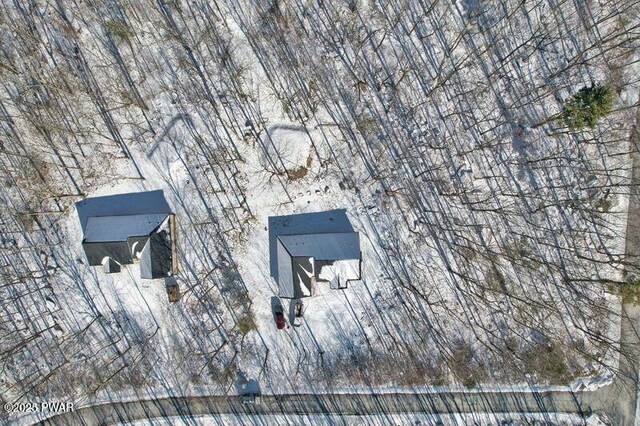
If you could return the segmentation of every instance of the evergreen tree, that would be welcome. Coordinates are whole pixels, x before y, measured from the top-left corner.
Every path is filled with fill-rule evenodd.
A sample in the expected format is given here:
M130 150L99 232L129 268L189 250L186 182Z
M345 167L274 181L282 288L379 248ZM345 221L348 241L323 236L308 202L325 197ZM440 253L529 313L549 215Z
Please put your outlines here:
M599 85L592 85L589 87L585 86L581 90L565 103L563 114L565 120L571 129L580 129L585 127L594 128L598 119L604 116L610 112L612 108L613 98L613 92L610 87Z

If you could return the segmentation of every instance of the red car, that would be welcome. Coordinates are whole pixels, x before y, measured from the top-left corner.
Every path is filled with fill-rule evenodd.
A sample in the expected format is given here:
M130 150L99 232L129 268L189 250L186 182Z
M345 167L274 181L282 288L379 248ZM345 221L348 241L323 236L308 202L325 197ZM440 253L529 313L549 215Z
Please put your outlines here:
M275 309L275 320L277 327L277 329L284 329L286 324L284 314L281 306L277 306Z

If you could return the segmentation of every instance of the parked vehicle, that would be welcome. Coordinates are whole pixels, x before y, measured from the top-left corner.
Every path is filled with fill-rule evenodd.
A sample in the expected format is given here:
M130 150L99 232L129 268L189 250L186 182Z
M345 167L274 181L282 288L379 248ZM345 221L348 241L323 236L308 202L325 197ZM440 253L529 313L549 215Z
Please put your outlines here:
M246 394L242 395L242 403L245 404L251 404L249 405L255 404L259 404L261 400L259 394Z
M284 329L286 324L284 313L281 305L274 307L275 315L275 320L277 327L277 329Z

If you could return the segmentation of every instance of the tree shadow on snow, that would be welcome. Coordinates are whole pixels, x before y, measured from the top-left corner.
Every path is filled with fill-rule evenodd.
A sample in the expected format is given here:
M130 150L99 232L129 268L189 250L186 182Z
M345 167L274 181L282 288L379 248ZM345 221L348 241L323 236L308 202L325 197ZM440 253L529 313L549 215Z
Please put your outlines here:
M245 373L240 369L236 374L235 388L238 394L242 395L251 394L261 394L261 390L260 385L255 379L248 379Z

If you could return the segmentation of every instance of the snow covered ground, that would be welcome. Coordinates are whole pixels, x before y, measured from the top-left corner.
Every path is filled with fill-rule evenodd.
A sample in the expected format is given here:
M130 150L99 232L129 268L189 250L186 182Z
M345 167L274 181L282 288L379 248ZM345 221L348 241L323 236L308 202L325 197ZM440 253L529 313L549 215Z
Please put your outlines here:
M573 415L550 413L545 414L521 413L488 414L484 413L468 414L440 415L417 414L400 414L373 416L303 415L299 416L269 415L262 416L248 415L228 415L181 418L172 418L157 420L126 423L131 426L158 425L234 425L289 425L293 424L336 425L369 425L373 426L402 425L436 425L446 426L469 425L485 426L506 424L515 426L536 425L561 426L598 426L607 424L594 415L584 419Z
M417 2L325 4L295 0L268 9L260 2L230 0L213 5L202 1L90 5L46 3L26 9L11 4L3 13L2 38L8 40L4 61L20 73L3 68L6 91L1 100L7 148L2 157L7 169L3 239L6 268L3 277L3 401L31 395L73 398L76 403L131 397L241 392L250 383L264 393L420 389L442 386L601 386L611 380L617 359L619 299L611 288L620 282L626 218L629 138L638 97L637 73L629 66L637 57L630 2L608 1L590 7L544 0L528 7L517 1L440 3L427 10ZM86 266L81 247L81 231L72 202L88 196L162 188L178 219L180 302L169 304L163 281L142 281L136 264L114 275ZM268 217L342 209L361 238L363 280L339 291L319 286L316 296L304 300L304 317L299 328L291 325L292 308L284 304L290 326L277 331L272 314L277 285L270 275ZM617 89L616 110L591 130L571 133L556 120L545 120L561 111L563 100L591 81L608 83ZM29 21L42 31L23 37ZM29 164L11 152L43 161Z

